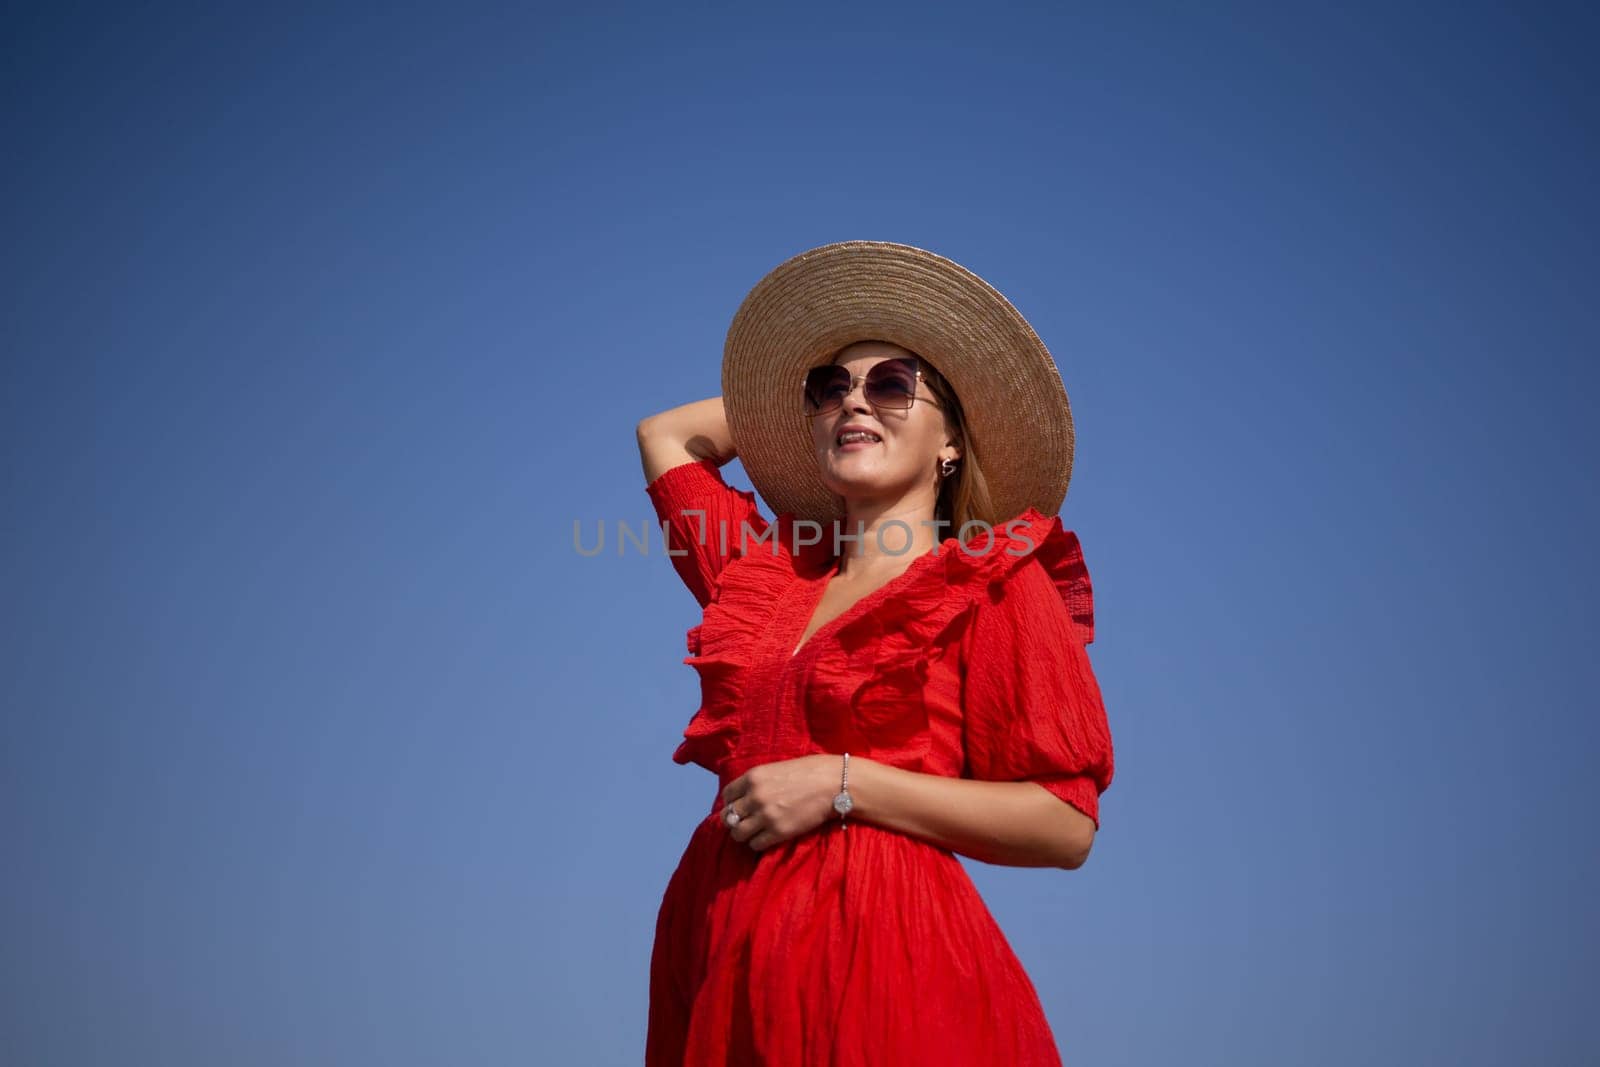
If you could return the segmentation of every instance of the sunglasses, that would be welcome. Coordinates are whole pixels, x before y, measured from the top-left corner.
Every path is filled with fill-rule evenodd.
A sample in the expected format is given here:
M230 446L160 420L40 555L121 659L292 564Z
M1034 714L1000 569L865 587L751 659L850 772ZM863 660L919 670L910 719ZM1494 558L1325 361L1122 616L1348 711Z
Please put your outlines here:
M810 369L803 380L803 411L808 416L822 415L839 409L857 381L863 382L863 396L873 408L892 410L908 410L917 398L938 405L933 399L916 395L917 384L924 376L915 357L896 357L883 360L873 365L864 376L852 376L847 367L835 363Z

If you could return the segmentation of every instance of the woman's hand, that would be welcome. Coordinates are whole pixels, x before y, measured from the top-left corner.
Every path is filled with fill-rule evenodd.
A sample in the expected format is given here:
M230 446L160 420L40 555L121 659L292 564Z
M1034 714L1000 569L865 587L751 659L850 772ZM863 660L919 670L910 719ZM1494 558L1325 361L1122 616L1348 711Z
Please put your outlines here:
M723 824L733 838L759 851L811 831L835 815L832 800L839 790L842 758L833 755L814 754L757 766L729 783L723 790ZM727 812L730 808L741 816L736 825L727 826Z

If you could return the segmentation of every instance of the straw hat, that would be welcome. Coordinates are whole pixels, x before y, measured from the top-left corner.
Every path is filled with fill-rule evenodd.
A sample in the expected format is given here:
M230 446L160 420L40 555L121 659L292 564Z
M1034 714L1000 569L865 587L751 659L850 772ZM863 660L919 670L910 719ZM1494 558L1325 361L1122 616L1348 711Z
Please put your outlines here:
M721 378L730 432L743 467L772 511L825 522L842 516L819 476L808 419L801 410L801 384L807 370L824 362L845 345L868 339L889 341L922 356L944 376L960 398L970 442L986 476L999 522L1034 506L1046 516L1057 514L1068 490L1074 454L1074 433L1068 397L1053 358L1024 317L996 290L971 271L933 252L898 243L848 240L815 248L784 261L755 285L736 312L727 335Z

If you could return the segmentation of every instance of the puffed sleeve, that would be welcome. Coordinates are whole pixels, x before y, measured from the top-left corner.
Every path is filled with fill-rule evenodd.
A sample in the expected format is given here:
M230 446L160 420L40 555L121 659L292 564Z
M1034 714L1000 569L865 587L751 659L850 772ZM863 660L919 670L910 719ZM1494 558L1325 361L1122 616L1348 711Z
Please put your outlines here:
M1113 774L1113 748L1105 709L1085 644L1089 632L1073 616L1089 611L1085 603L1069 609L1067 595L1037 561L1029 560L979 601L966 636L966 676L962 687L966 777L997 781L1034 781L1099 824L1099 796L1109 787Z
M645 486L665 536L667 550L675 569L703 608L713 599L717 580L724 567L767 531L768 522L758 511L754 492L737 490L727 485L716 462L708 459L688 462L669 468Z

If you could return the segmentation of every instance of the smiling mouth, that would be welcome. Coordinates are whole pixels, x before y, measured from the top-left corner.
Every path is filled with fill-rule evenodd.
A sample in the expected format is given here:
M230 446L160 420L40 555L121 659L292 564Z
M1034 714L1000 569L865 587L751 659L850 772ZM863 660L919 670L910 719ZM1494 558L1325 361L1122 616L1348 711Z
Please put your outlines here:
M881 443L881 438L869 432L861 431L850 431L836 436L835 443L838 448L853 444L864 444Z

